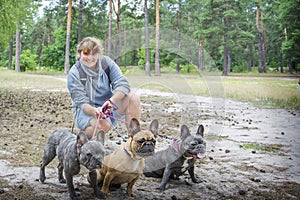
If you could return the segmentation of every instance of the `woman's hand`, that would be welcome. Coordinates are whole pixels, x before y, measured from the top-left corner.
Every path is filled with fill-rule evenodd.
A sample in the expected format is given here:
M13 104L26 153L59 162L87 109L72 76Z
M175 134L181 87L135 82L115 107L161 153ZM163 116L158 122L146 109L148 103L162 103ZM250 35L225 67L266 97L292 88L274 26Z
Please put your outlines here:
M107 101L106 100L102 106L102 112L105 114L103 115L108 115L112 113L114 108L116 109L116 105L109 99Z

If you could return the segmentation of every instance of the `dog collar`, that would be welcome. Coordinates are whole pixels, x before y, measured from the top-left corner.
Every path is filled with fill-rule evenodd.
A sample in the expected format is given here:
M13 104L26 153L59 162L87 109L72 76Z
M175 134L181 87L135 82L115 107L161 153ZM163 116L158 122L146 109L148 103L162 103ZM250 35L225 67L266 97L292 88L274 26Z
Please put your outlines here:
M131 158L131 155L125 148L123 149L126 154Z

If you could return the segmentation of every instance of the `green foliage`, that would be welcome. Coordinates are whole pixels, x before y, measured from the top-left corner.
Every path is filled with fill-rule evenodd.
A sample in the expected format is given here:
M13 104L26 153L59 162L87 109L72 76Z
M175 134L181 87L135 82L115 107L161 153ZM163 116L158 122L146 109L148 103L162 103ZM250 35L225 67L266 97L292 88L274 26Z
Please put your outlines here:
M191 38L198 43L203 42L205 51L215 61L212 65L205 59L205 69L209 71L222 70L224 59L224 45L228 46L232 59L232 72L242 73L248 70L247 64L250 58L256 66L258 59L257 44L257 32L255 18L255 7L259 5L264 14L264 30L266 38L266 58L267 68L278 69L281 56L284 67L291 63L295 70L299 70L300 56L300 9L298 0L280 1L274 1L270 2L253 0L247 1L238 1L204 0L184 1L169 0L160 2L160 24L161 28L180 32L181 38L186 37ZM0 48L1 54L0 58L2 65L7 66L8 52L8 42L14 40L16 25L19 25L22 36L22 50L30 50L32 54L38 55L37 61L45 70L63 70L64 66L65 52L67 0L59 1L54 1L44 9L44 15L40 17L34 17L41 0L1 0L0 5ZM83 1L82 30L81 38L88 36L94 36L104 41L108 38L107 25L108 21L107 8L107 1L93 0ZM144 27L143 1L122 1L121 8L121 34L125 31L142 28ZM180 72L185 73L192 72L195 67L188 64L187 60L177 55L177 44L171 49L163 49L165 40L161 40L160 59L160 67L175 70L179 60L180 64ZM126 53L126 60L123 56L121 65L138 65L143 71L145 67L145 52L144 41L142 36L137 49ZM70 66L75 62L75 50L77 41L79 5L74 3L72 13L70 51ZM155 1L148 1L149 21L149 27L155 27ZM152 70L154 67L155 45L154 35L150 35L150 61ZM117 34L116 18L113 17L112 36ZM189 51L189 47L182 44L181 49L185 53Z
M66 37L65 39L66 32L63 27L61 27L54 31L55 39L55 43L46 47L44 47L44 52L42 56L42 65L44 68L48 68L54 70L62 71L64 69L65 51L65 43ZM70 53L70 58L71 56L70 63L71 67L74 64L75 60L75 55L76 47L74 37L72 41L71 39L71 45L70 52L74 52L75 53Z
M20 60L20 66L21 70L23 69L27 71L27 70L30 71L34 71L36 70L38 66L36 62L38 56L35 54L34 54L29 50L24 50L21 55Z
M281 26L282 33L285 28L285 32L282 38L283 39L282 46L282 50L284 59L289 61L290 62L300 63L300 14L299 16L300 10L299 1L295 0L291 0L287 1L282 1L278 2L278 9L281 11L278 13Z
M188 73L196 74L198 71L197 66L194 65L187 62L180 62L180 73L185 74L190 74ZM168 66L175 72L177 67L177 62L173 62L172 60Z
M268 65L268 69L269 68L273 69L270 71L278 71L279 67L280 67L280 63L275 61L271 61Z
M232 70L232 72L237 73L239 73L248 71L248 68L247 63L243 62L239 63L233 63Z
M19 29L22 28L31 23L36 12L37 11L38 1L28 0L21 0L23 1L15 0L1 0L0 3L0 30L1 28L0 35L0 45L5 44L9 44L7 43L11 40L12 36L15 32L17 25Z
M20 57L20 68L21 72L30 71L36 71L38 69L38 65L36 61L38 57L35 53L34 55L30 50L23 50ZM13 61L12 66L14 70L15 64L15 57L13 57ZM8 64L7 62L6 65Z
M143 45L138 52L138 67L141 69L145 69L146 59L146 50L145 45ZM155 49L153 47L155 43L155 41L154 40L150 40L150 45L149 43L150 49L149 48L150 54L150 64L152 64L151 67L152 65L151 69L154 69L155 55Z
M64 55L65 53L63 49L59 48L59 46L54 45L50 45L44 49L44 53L42 57L42 66L44 66L46 68L55 69L59 71L63 70L64 68Z

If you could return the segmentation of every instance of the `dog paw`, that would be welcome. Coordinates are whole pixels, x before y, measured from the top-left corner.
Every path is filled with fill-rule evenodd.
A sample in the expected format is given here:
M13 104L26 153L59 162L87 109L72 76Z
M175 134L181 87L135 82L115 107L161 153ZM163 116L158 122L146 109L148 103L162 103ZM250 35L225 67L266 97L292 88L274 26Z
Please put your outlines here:
M45 174L43 170L40 171L39 179L41 183L45 183L43 182L47 179L46 178Z
M163 192L165 188L162 186L158 186L160 187L156 187L155 189L161 192Z
M66 183L66 179L61 178L60 180L59 178L59 183Z
M75 192L76 191L70 193L70 199L73 200L78 200L78 198Z
M98 192L95 192L96 197L100 199L105 199L106 198L105 194L100 191L96 191Z
M106 196L110 195L109 194L109 189L103 189L102 187L101 192Z
M41 183L44 183L46 179L46 177L40 177L39 180Z
M192 180L194 183L200 183L204 182L200 179L196 178Z

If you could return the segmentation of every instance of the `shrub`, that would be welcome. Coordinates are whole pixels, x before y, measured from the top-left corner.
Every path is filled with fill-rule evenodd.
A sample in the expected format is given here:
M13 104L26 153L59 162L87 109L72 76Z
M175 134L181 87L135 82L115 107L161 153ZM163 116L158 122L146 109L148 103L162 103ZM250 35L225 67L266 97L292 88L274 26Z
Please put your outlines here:
M21 72L23 72L27 70L30 71L36 71L38 67L38 64L36 62L38 56L35 54L34 54L29 50L23 50L20 57L20 68ZM13 59L12 68L15 69L15 57L13 57Z

